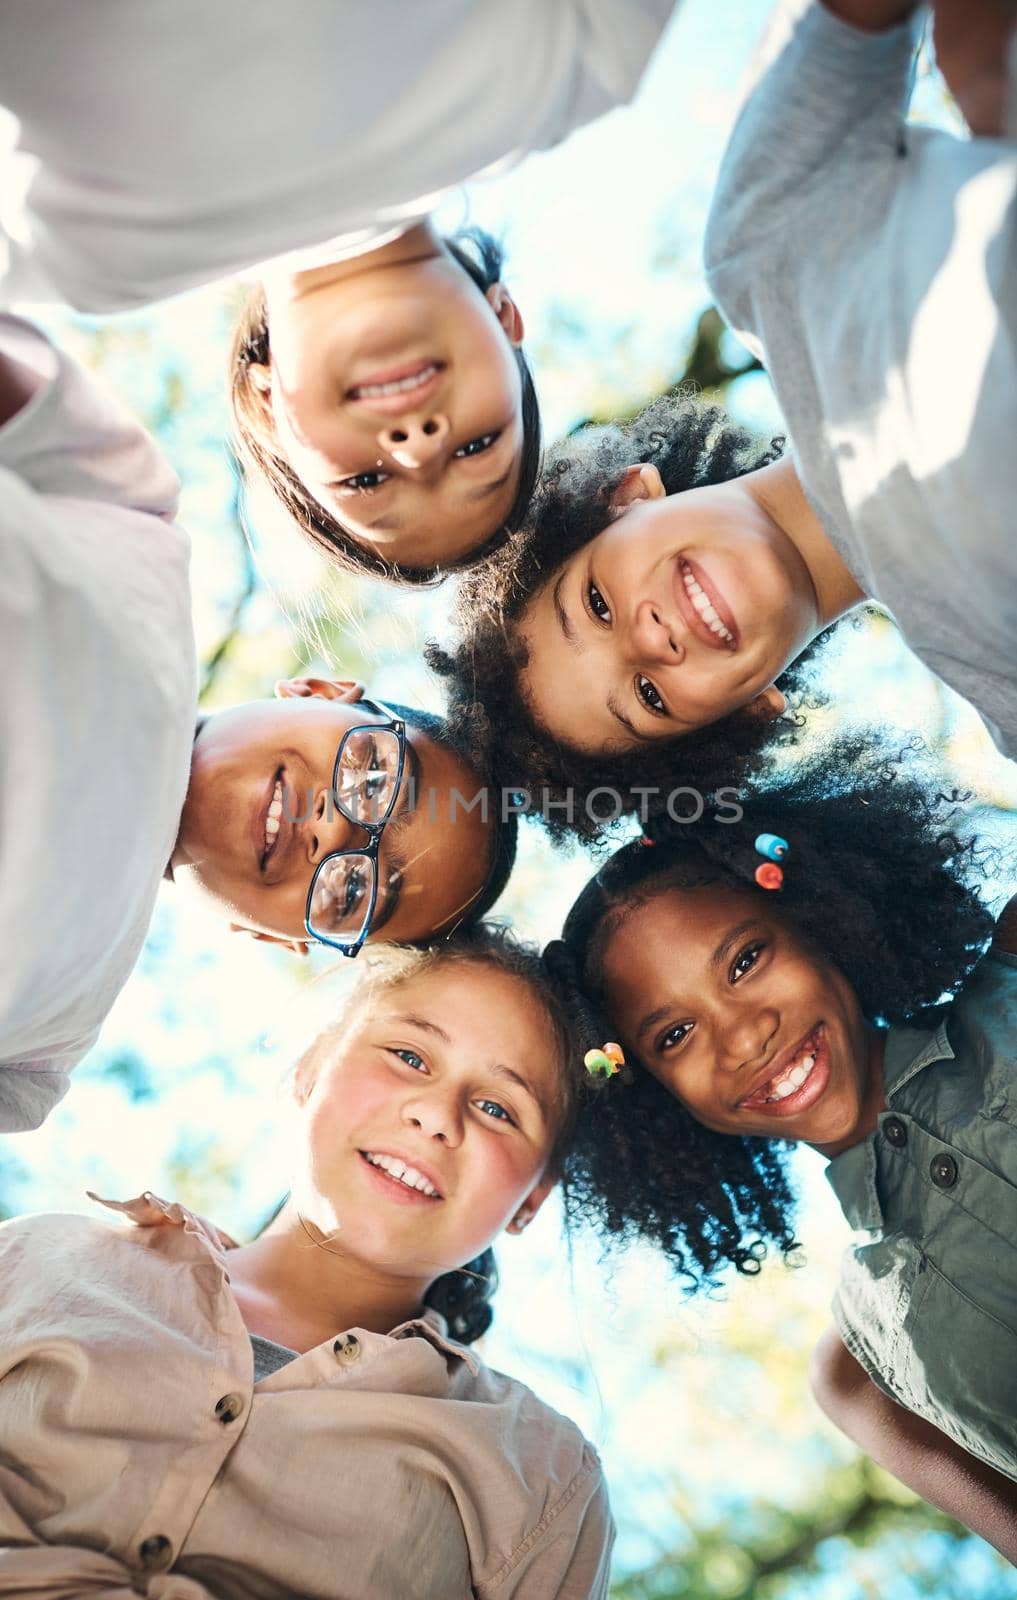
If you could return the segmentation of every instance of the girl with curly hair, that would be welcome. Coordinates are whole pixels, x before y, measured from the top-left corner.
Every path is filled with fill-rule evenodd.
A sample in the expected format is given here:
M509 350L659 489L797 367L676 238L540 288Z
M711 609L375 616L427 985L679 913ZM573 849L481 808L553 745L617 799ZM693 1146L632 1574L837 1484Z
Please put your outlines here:
M5 1468L0 1494L0 1594L218 1596L330 1598L341 1592L436 1600L477 1593L577 1600L606 1595L612 1526L599 1458L577 1429L517 1382L488 1368L468 1346L488 1328L495 1277L491 1240L524 1229L555 1185L573 1126L575 1024L536 954L497 929L422 950L387 946L370 953L357 990L298 1060L293 1085L296 1121L290 1197L263 1233L238 1248L186 1208L146 1194L118 1205L127 1228L77 1216L24 1216L0 1226L0 1416Z
M547 795L550 832L595 837L597 825L585 815L584 800L598 786L636 794L642 785L667 793L675 779L703 791L750 778L775 734L794 729L785 701L804 681L804 655L829 627L872 592L867 572L848 569L835 535L806 499L793 461L775 440L762 447L718 408L679 393L660 397L631 422L586 427L553 449L525 530L484 569L462 580L457 642L450 652L431 648L431 664L448 679L453 718L477 737L488 737L504 780ZM970 626L957 641L957 660L964 660Z
M585 797L599 786L636 794L640 785L668 793L676 778L705 794L720 785L742 783L756 770L776 735L793 729L785 697L805 682L804 655L828 626L865 596L826 542L778 438L762 446L716 406L674 393L660 397L629 423L589 426L553 449L524 531L484 567L462 578L457 599L458 637L451 651L429 646L429 662L448 682L450 716L472 742L486 738L500 779L546 795L543 819L552 836L597 837L598 823L586 813Z
M1017 1254L1017 1125L1013 1059L1017 1032L1017 928L1001 923L987 955L993 919L967 879L986 864L922 787L886 772L827 797L823 771L800 772L782 794L746 800L740 821L655 833L618 851L581 893L549 958L570 971L595 1012L598 1036L619 1039L627 1064L582 1113L571 1200L617 1240L646 1239L658 1246L692 1285L713 1282L723 1265L754 1273L768 1244L787 1254L795 1244L788 1157L793 1143L809 1143L829 1159L828 1176L849 1221L870 1236L847 1253L834 1306L834 1322L814 1360L814 1387L823 1406L869 1453L1017 1557Z

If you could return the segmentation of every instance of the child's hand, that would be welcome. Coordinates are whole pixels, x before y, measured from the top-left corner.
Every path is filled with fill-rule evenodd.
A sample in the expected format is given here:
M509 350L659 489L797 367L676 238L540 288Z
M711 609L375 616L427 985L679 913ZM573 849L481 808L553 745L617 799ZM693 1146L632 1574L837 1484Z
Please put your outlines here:
M933 0L933 42L937 64L973 134L992 137L1002 135L1007 79L1009 46L1017 23L1017 0Z

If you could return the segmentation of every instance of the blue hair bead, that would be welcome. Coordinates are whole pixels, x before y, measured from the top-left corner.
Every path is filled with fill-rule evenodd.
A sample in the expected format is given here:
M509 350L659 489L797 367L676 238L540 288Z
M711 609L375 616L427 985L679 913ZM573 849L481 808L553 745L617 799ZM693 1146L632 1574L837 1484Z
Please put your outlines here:
M770 860L776 862L784 860L789 854L789 846L787 841L781 837L771 833L762 833L755 838L755 850L760 854Z

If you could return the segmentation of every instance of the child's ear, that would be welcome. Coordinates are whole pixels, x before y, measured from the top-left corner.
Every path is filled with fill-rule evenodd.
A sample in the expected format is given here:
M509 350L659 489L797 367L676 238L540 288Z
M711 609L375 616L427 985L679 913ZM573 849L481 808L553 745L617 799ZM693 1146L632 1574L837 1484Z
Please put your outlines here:
M518 307L504 285L498 283L491 286L486 292L485 296L495 313L509 342L514 348L518 348L524 340L524 323Z
M351 703L358 703L364 696L365 686L357 680L333 680L317 678L292 678L277 681L273 688L276 698L310 698L315 697Z
M309 949L309 943L305 940L287 938L251 928L234 922L229 922L229 930L234 933L245 933L257 941L273 943L288 949L295 954L307 957Z
M272 401L272 375L270 366L262 363L250 363L245 370L249 389L250 410L253 414L249 419L250 424L263 442L276 443L276 432Z
M774 684L759 693L746 707L750 713L765 721L775 720L784 714L787 708L786 698L780 689Z
M629 465L610 498L609 505L612 515L618 515L637 502L657 499L666 497L666 492L657 467L647 463Z
M517 1235L522 1233L537 1213L548 1196L557 1185L557 1176L547 1175L541 1179L518 1209L515 1215L506 1227L506 1232Z

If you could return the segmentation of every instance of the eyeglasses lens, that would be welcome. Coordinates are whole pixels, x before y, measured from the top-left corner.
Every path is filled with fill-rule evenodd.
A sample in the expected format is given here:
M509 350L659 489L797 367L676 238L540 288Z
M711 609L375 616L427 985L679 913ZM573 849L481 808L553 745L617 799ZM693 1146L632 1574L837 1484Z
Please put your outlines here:
M352 853L335 856L325 861L315 880L308 917L312 933L319 937L354 941L365 928L371 907L375 876L375 863L366 855Z
M362 824L376 825L386 820L396 802L399 784L400 742L396 733L386 729L360 728L348 735L343 746L336 778L336 799L343 812L353 821Z

